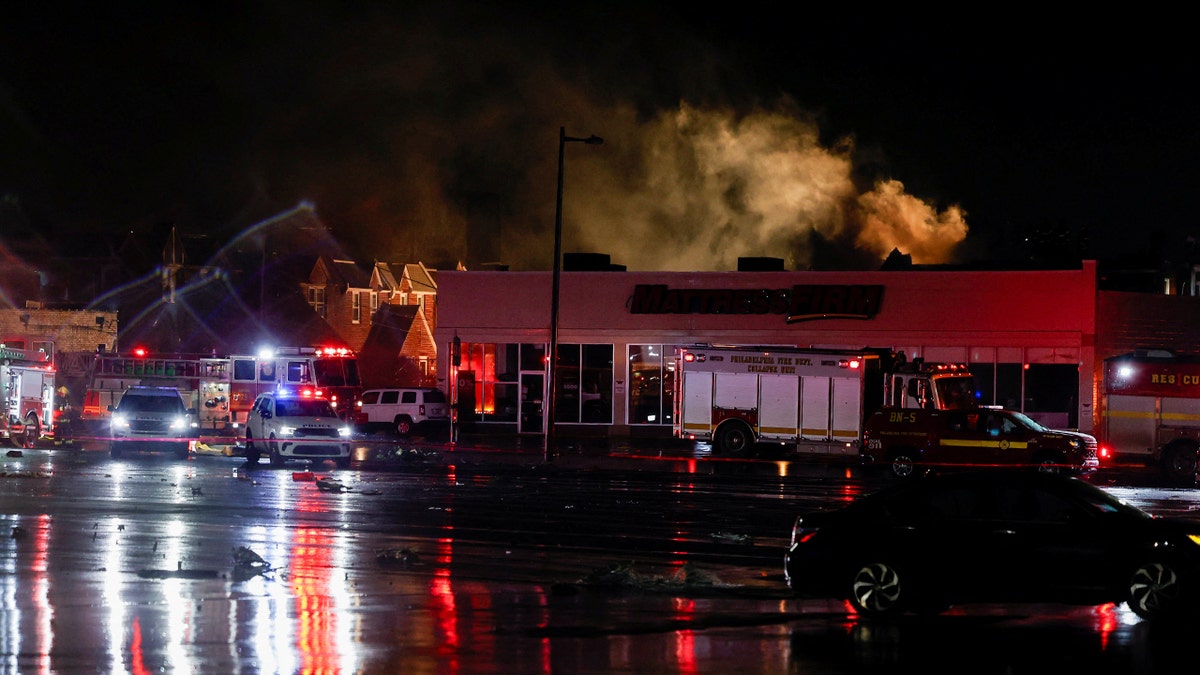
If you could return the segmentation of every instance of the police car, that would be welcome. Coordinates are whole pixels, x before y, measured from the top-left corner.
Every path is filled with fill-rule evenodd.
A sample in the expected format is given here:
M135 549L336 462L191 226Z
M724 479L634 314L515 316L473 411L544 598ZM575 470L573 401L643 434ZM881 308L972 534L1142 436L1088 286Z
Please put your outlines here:
M307 387L299 389L282 388L278 390L258 395L248 416L243 443L247 462L255 465L264 454L273 466L281 466L288 460L332 460L338 468L349 468L351 456L351 427L338 417L332 405L321 390Z

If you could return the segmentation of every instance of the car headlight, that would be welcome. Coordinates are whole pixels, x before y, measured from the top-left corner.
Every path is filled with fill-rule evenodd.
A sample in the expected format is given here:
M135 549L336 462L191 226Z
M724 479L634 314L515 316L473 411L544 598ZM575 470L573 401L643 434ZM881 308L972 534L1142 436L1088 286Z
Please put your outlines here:
M280 435L290 437L294 436L297 428L292 426L280 426Z
M1069 439L1068 443L1072 449L1077 449L1081 448L1083 444L1077 439Z
M174 431L179 431L184 429L188 426L186 417L176 417L171 420L170 429Z
M346 426L343 426L338 429L339 436L342 438L350 438L352 434L350 427Z
M111 418L111 424L113 428L128 429L130 425L126 415L119 413L114 413Z

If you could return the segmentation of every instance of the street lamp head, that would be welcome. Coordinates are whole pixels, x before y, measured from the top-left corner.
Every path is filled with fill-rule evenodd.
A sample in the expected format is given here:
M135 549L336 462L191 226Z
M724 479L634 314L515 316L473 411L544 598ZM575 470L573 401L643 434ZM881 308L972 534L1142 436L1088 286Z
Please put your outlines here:
M600 145L604 142L602 138L595 135L592 135L586 138L572 137L565 135L565 127L560 127L560 138L562 143L571 142L579 142L590 145Z

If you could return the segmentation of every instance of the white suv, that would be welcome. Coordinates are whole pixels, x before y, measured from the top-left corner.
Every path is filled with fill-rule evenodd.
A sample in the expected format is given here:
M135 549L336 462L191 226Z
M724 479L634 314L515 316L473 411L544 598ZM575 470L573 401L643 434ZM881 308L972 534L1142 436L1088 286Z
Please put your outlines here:
M185 460L189 455L191 444L198 436L198 424L195 410L188 410L179 390L172 387L142 386L131 386L124 391L115 407L110 406L110 453L113 458L120 458L126 450L168 450Z
M247 463L256 464L264 453L268 456L272 465L279 466L289 459L333 460L337 468L348 468L351 460L351 428L338 417L332 405L319 390L305 388L300 390L280 390L259 395L254 402L245 426L244 446Z
M356 404L355 422L359 429L366 430L386 428L401 436L406 436L419 429L449 429L450 411L444 392L435 388L382 388L363 391Z

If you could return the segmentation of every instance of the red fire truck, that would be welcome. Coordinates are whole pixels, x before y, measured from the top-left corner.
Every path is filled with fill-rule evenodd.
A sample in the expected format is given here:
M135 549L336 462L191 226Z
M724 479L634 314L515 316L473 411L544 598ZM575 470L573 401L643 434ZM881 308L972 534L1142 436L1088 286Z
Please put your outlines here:
M81 418L82 437L104 434L111 410L127 387L135 385L170 386L179 389L188 407L195 410L200 424L201 442L213 445L229 445L239 436L257 394L284 386L310 385L321 388L341 413L352 414L354 400L361 388L356 355L348 349L337 347L287 347L253 355L204 356L196 355L156 355L137 348L130 354L97 354L91 367Z
M0 344L0 385L2 392L0 403L0 437L17 447L31 448L43 435L53 437L55 420L55 373L50 354L11 348Z
M1166 350L1140 350L1106 359L1104 363L1099 434L1102 460L1143 463L1161 467L1168 478L1175 482L1190 485L1196 481L1198 451L1200 447L1200 359L1178 357Z
M734 454L744 452L754 443L775 442L791 445L800 453L859 455L865 419L881 407L950 409L976 406L973 376L965 364L936 364L915 360L911 363L889 350L823 350L768 347L721 347L699 346L679 350L676 357L675 436L682 438L712 441L715 453Z

